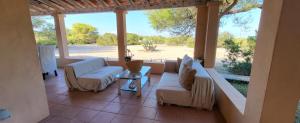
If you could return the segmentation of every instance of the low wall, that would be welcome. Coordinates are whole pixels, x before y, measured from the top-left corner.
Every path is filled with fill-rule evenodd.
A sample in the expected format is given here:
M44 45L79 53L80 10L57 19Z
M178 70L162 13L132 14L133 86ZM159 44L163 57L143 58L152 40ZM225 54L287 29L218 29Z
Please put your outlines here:
M215 83L216 100L216 104L225 119L227 123L242 123L243 121L246 98L233 87L222 77L213 69L207 69L208 72L213 79Z
M160 62L154 63L155 62L151 63L146 63L148 62L144 63L144 65L149 66L151 66L151 70L152 68L151 73L154 74L162 74L164 71L165 64L163 63L158 63ZM84 58L68 58L62 59L58 58L57 61L59 69L60 68L64 68L62 67L68 64L84 60ZM107 61L109 65L117 66L121 66L119 62L117 61Z

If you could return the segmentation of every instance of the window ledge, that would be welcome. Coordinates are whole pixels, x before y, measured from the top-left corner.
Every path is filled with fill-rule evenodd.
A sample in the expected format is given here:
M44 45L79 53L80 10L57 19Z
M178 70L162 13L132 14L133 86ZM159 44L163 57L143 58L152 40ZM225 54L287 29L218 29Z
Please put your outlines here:
M212 68L206 68L207 71L213 79L218 87L219 87L234 105L239 111L242 114L244 114L246 99L241 93L237 90L226 80L214 69Z

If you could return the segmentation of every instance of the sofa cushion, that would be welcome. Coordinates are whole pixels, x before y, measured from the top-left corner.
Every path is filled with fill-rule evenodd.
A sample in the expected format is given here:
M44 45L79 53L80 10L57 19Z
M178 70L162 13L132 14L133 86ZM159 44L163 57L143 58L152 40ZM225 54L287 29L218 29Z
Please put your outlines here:
M205 69L200 63L200 61L195 60L193 63L192 67L197 71L192 89L191 91L193 100L191 106L206 109L211 111L215 101L214 91L215 91L214 87L214 83L212 78L211 77Z
M94 90L102 90L104 89L115 80L114 75L118 73L122 72L123 68L118 66L105 66L98 70L82 75L78 77L78 83L81 87L89 90L93 89Z
M184 65L192 66L193 60L192 58L187 55L185 55L182 60L180 64L178 74L180 75L182 72L182 68L183 70Z
M88 59L83 61L70 64L68 65L71 66L72 66L76 77L78 77L87 73L95 71L100 69L105 66L106 66L106 63L104 58L90 58L92 59Z
M163 102L166 103L175 104L179 105L188 106L191 104L191 100L192 100L190 91L187 90L182 87L179 82L179 78L178 74L165 72L162 76L162 77L158 85L158 87L156 91L157 100L161 103Z
M177 58L176 70L178 74L180 66L180 65L182 61L182 59L181 58Z
M194 84L194 79L196 72L196 70L194 69L191 68L193 67L186 65L185 64L182 70L182 73L179 78L179 82L183 88L188 89L186 90L191 90L192 88L193 82Z
M158 103L162 104L163 103L175 104L185 106L189 106L196 107L202 109L212 110L215 101L214 90L214 84L213 80L210 76L202 66L199 61L195 60L194 59L192 66L192 68L196 70L197 72L194 79L194 82L190 91L185 89L180 85L179 80L179 75L175 73L168 73L166 72L163 74L158 86L156 93Z

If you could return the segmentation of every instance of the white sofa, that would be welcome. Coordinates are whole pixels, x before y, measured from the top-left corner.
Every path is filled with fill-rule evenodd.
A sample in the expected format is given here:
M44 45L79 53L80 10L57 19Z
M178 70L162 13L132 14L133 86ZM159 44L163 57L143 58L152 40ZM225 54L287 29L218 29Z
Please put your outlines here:
M65 74L66 82L68 86L71 90L76 89L80 90L81 91L96 91L94 92L100 91L104 89L109 85L115 81L114 75L123 71L123 68L119 66L108 66L104 58L91 58L93 59L88 59L78 62L70 64L68 64L65 68Z
M176 66L178 70L178 68L177 64L174 60L174 62L167 61L165 64L165 70L159 83L158 86L156 93L157 99L159 104L174 104L184 106L194 107L202 109L211 110L213 106L215 101L214 92L214 87L213 80L199 62L195 61L193 61L192 69L196 69L197 72L195 76L194 83L191 90L187 90L180 85L179 80L179 76L176 69Z

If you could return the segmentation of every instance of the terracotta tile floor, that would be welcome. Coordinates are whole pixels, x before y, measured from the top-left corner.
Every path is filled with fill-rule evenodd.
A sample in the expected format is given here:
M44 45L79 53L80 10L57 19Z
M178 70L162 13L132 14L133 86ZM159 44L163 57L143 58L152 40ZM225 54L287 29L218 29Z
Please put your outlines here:
M142 93L142 97L138 98L132 93L122 91L121 97L117 95L117 84L113 84L103 91L98 93L90 92L69 91L65 83L63 70L59 70L58 73L59 73L58 77L48 76L45 81L46 91L48 98L50 114L51 115L39 123L223 123L223 117L215 110L210 112L184 107L169 105L171 106L159 106L156 102L155 91L160 78L160 75L153 75L151 79L151 84L144 87Z

